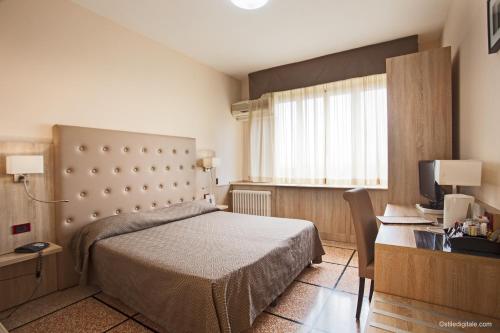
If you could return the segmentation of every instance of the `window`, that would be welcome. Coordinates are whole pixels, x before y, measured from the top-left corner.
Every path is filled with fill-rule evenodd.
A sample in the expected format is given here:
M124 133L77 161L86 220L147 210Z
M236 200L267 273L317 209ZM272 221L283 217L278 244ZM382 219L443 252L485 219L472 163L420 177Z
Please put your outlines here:
M276 183L297 184L318 184L344 186L387 186L387 107L386 74L380 74L305 88L268 94L259 100L251 102L250 117L250 180L255 181L271 181Z

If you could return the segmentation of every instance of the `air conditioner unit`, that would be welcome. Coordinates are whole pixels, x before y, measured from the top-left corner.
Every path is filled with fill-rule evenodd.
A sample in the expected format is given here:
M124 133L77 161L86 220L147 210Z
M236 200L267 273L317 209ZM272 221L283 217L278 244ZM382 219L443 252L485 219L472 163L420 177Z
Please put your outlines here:
M231 109L231 113L236 120L239 121L246 121L248 120L250 105L250 101L246 100L247 101L242 101L232 104Z

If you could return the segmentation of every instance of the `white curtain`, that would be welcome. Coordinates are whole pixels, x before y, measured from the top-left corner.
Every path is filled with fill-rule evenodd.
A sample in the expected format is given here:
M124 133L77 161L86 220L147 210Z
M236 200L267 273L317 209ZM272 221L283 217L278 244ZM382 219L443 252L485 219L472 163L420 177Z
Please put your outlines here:
M273 181L280 183L315 184L325 184L325 114L324 87L320 86L307 88L275 93L273 95L274 127L274 154Z
M386 74L380 74L294 90L267 94L260 99L251 103L250 120L250 180L292 184L323 184L343 186L387 186L387 109Z
M249 160L250 164L249 170L250 174L250 180L254 182L269 182L273 181L274 149L274 120L273 111L271 106L272 102L272 98L271 94L265 94L260 99L250 101L249 114L249 122L250 126L249 130L250 142L249 152L250 156Z
M327 119L325 124L327 129L326 138L326 183L336 185L357 185L364 186L387 185L387 106L386 75L382 74L331 83L326 85L326 109Z

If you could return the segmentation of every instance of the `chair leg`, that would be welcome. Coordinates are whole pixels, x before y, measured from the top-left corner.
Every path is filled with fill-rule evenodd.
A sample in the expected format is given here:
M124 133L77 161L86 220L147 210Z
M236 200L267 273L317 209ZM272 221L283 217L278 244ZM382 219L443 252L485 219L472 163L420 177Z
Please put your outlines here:
M370 304L371 302L374 290L374 281L372 278L370 286L369 299Z
M363 301L364 288L365 282L365 278L360 277L359 280L359 284L358 297L356 315L356 319L359 320L361 309Z

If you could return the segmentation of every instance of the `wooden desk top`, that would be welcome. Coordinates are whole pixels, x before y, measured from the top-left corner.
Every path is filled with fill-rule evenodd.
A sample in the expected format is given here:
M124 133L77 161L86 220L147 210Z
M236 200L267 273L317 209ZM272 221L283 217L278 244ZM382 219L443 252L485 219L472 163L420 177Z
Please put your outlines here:
M404 217L423 216L423 215L415 206L405 205L387 204L384 214L384 216L393 216Z
M376 241L376 244L390 245L395 246L400 246L412 248L416 248L414 233L413 230L426 230L432 225L387 225L381 224ZM433 221L437 221L438 216L421 213L415 206L411 206L388 204L385 211L384 216L410 217L419 216Z
M465 260L485 261L498 263L498 259L494 258L477 256L464 253L434 250L431 249L419 248L416 245L414 230L428 230L428 228L436 228L431 225L407 225L401 224L397 225L391 224L392 225L381 224L378 233L375 244L375 246L390 246L403 247L407 250L426 251L428 255L442 255L451 256ZM385 211L384 216L402 216L400 217L417 216L424 217L430 220L436 221L439 216L420 213L416 207L412 206L408 206L388 204Z
M10 265L29 260L36 258L38 255L38 253L16 253L8 253L0 256L0 267L2 267ZM42 255L45 256L61 252L62 251L62 247L58 245L53 243L49 243L49 247L43 250Z

